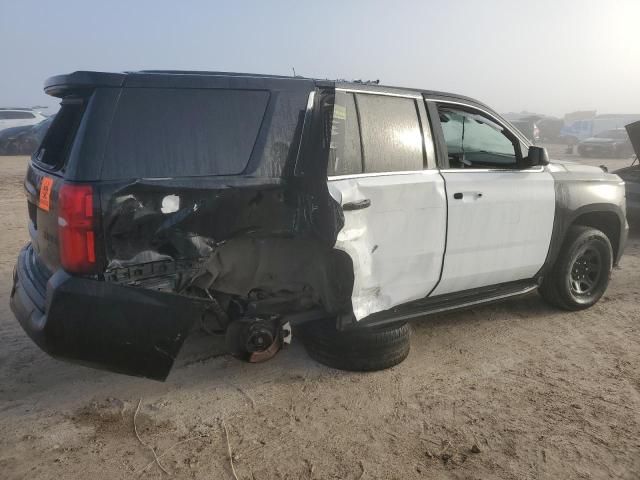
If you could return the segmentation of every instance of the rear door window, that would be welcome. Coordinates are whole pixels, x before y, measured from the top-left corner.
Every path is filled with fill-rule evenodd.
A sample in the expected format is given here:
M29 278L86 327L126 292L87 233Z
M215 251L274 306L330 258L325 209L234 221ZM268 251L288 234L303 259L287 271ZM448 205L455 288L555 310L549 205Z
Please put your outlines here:
M331 140L329 158L327 173L329 176L355 174L363 173L362 153L357 112L353 93L340 91L336 91L333 112L331 131Z
M269 99L269 92L260 90L139 88L124 88L114 117L105 155L102 173L102 179L151 178L219 175L235 175L243 172L248 163L256 141Z
M356 98L360 121L364 159L364 169L366 173L423 170L424 166L423 138L415 100L411 98L369 94L357 94Z

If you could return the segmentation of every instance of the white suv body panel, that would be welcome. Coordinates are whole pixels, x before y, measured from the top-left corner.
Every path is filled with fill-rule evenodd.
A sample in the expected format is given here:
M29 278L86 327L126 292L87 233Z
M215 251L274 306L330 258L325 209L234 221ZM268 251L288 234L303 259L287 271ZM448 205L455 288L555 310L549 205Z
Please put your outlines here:
M349 254L353 262L354 280L352 303L355 318L359 320L371 314L408 302L426 297L436 285L440 276L445 246L446 226L446 201L444 180L437 170L425 170L414 172L402 172L386 174L370 174L336 177L329 177L329 193L342 205L367 199L371 202L368 208L344 212L344 226L338 235L335 247Z
M447 245L441 281L431 295L440 295L534 277L543 265L549 250L555 213L555 193L553 176L541 168L536 170L485 171L443 170L442 174L446 182L448 197Z

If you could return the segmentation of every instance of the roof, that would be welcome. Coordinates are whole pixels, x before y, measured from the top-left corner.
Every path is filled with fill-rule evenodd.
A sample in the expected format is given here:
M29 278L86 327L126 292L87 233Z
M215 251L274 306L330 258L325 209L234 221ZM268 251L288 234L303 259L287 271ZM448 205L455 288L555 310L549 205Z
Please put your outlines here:
M119 87L133 83L138 84L144 82L157 83L158 79L180 79L201 84L203 79L218 79L225 78L273 80L313 82L319 85L337 85L356 89L377 91L384 90L392 90L420 94L425 93L440 96L453 96L464 98L454 94L410 88L389 86L366 82L322 79L297 76L289 76L264 74L214 71L151 70L136 71L117 73L89 71L78 71L67 74L50 77L45 82L44 88L46 93L55 96L59 96L66 90L70 90L101 87Z
M431 98L456 100L476 105L497 115L495 111L486 105L472 98L451 93L413 88L397 87L368 82L335 80L290 76L248 73L213 71L163 70L144 70L117 73L88 71L78 71L63 75L51 77L45 81L44 89L47 94L58 97L64 97L69 90L75 92L98 87L120 87L193 88L275 88L285 82L291 86L296 85L300 86L337 87L355 90L405 95L409 94Z

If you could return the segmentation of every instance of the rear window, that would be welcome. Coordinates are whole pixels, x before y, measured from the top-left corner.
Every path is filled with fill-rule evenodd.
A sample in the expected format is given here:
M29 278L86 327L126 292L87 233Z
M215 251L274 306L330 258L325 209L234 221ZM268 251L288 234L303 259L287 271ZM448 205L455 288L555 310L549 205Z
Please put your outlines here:
M269 100L269 92L259 90L202 89L124 88L113 121L103 163L102 178L107 179L172 177L180 176L235 175L243 172L249 161Z
M65 99L62 103L59 111L50 125L34 157L37 162L51 168L61 168L64 164L67 158L84 111L84 103L82 99Z
M0 120L4 120L25 119L31 119L35 118L34 114L28 112L18 111L0 111Z

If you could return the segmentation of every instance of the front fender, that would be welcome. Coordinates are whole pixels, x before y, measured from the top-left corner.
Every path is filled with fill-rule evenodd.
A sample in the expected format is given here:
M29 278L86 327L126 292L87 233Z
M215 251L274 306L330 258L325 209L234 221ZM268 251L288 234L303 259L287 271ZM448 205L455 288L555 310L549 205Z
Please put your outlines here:
M559 171L551 171L554 177L556 197L556 203L553 232L548 254L544 265L538 275L544 275L553 265L557 259L568 230L573 224L582 223L581 219L594 218L594 214L605 214L604 218L615 218L615 233L612 237L612 245L616 254L614 260L614 264L618 263L624 250L628 232L628 225L626 219L626 211L624 182L616 175L604 173L600 170L585 166L570 166Z

